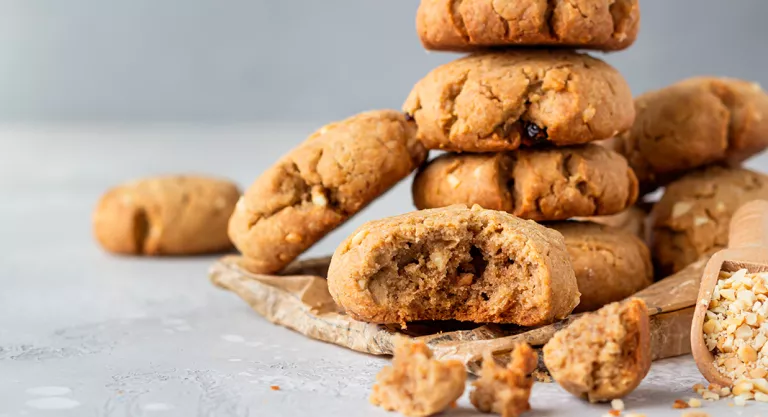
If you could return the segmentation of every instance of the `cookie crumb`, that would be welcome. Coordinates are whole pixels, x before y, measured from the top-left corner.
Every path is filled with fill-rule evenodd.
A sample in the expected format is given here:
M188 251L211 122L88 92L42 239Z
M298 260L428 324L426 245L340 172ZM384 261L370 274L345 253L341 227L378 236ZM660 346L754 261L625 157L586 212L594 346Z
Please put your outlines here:
M622 411L625 409L625 405L622 399L615 399L611 401L611 407L615 410Z
M686 409L690 407L690 405L686 402L681 399L676 399L673 404L672 407L674 409Z
M740 396L735 396L734 399L733 404L736 406L740 407L744 407L746 404L746 400L744 397Z
M538 361L538 355L526 342L516 346L512 352L510 361L505 368L497 365L490 351L485 352L483 360L480 378L473 383L475 389L470 395L470 402L480 411L486 413L490 412L500 414L504 417L516 417L530 409L529 399L533 381L531 375L536 368Z
M706 389L703 384L697 383L692 388L693 391L698 394L701 395L704 390Z
M274 391L278 391L282 388L278 385L272 385L271 384L270 389Z
M553 381L552 377L545 371L542 371L538 369L534 370L534 371L532 375L537 382L552 383Z

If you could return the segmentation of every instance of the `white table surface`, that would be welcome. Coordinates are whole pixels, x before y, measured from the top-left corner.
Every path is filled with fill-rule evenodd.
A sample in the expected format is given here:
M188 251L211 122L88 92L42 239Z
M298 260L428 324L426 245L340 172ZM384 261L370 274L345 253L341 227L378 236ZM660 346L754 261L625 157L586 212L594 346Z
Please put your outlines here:
M361 354L312 340L264 321L234 295L213 287L205 274L214 257L159 259L113 257L102 252L91 239L90 214L97 197L109 186L144 175L173 172L205 172L230 177L245 186L281 154L306 136L313 127L218 127L160 126L141 128L100 127L5 127L0 127L0 417L61 415L66 416L393 416L368 404L367 397L376 372L389 360ZM670 409L674 399L692 397L691 386L703 381L689 356L655 363L644 383L625 400L628 410L652 416L680 416L682 411ZM534 388L530 416L602 416L610 407L587 404L571 397L555 384L538 383ZM307 253L311 256L330 253L335 245L363 221L412 210L406 182ZM710 415L768 416L768 406L751 402L744 408L732 408L727 400L704 405ZM477 415L464 394L457 409L445 415L462 416ZM762 157L749 162L751 167L765 170L768 160ZM272 391L269 385L280 385L280 391Z

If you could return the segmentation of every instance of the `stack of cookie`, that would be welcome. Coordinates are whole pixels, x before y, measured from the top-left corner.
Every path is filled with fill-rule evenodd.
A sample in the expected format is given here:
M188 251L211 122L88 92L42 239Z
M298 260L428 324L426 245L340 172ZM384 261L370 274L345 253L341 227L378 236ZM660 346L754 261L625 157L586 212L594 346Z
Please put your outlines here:
M633 206L638 196L638 180L623 155L592 142L611 138L631 128L636 114L629 86L614 68L595 58L565 48L620 50L632 44L639 28L639 9L637 0L541 1L474 1L422 0L417 17L417 31L426 49L478 52L437 68L416 84L404 105L404 110L418 125L418 138L429 149L449 151L420 169L413 186L413 199L419 210L461 204L508 212L521 218L541 222L563 234L582 295L577 311L588 311L628 296L653 282L649 251L634 233L588 222L560 222L575 217L616 215Z

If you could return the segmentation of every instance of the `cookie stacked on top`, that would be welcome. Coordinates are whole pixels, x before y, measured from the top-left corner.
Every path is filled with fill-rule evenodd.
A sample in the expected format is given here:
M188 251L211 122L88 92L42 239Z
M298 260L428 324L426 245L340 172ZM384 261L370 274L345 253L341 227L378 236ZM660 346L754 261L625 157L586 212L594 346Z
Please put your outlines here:
M564 234L583 297L577 311L589 311L632 294L653 282L649 253L642 241L634 234L593 223L558 222L576 217L617 215L633 206L638 196L638 181L624 156L593 142L611 138L631 128L636 114L629 86L614 68L599 59L566 48L620 50L632 45L639 28L639 8L637 0L543 1L478 1L422 0L417 15L417 29L424 47L436 50L477 52L437 68L416 84L402 108L418 124L418 138L429 149L449 151L420 169L413 186L414 203L420 210L463 204L508 212L521 218L544 223Z

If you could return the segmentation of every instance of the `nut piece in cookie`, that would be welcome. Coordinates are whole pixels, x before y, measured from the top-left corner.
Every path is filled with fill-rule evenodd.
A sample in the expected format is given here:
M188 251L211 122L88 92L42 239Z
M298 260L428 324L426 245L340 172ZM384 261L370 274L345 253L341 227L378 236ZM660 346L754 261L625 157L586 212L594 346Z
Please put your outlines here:
M150 255L187 255L222 252L231 249L232 245L227 235L227 222L234 209L240 193L236 185L228 180L196 176L164 176L141 179L112 188L101 197L93 214L93 230L96 239L103 248L110 252L121 254Z
M412 191L414 203L419 209L443 207L454 204L479 205L487 209L503 210L522 218L539 221L563 220L578 216L610 215L621 212L634 203L638 195L638 184L634 174L621 155L596 145L588 145L548 149L520 150L516 152L479 154L445 154L435 159L421 169L414 181Z
M567 391L578 397L587 399L591 402L604 402L625 396L636 388L649 371L651 363L650 336L648 311L644 302L639 299L631 299L624 302L610 304L593 313L587 313L556 334L544 347L544 361L553 378Z
M662 89L638 96L635 103L637 118L632 128L624 134L609 142L609 146L626 156L639 179L643 193L652 191L659 186L664 185L692 169L721 161L740 162L768 147L768 96L757 84L736 79L699 77L686 80Z
M616 70L604 62L586 55L567 51L519 50L474 54L436 68L415 85L403 107L404 111L413 116L418 126L418 136L427 148L461 152L494 152L517 149L522 146L554 145L559 146L580 144L611 137L630 128L635 114L630 90L626 82Z
M540 46L551 45L583 49L619 50L629 47L636 38L639 27L640 15L638 0L582 0L578 2L563 0L538 1L502 0L422 0L417 13L416 26L421 41L426 49L453 51L463 51L492 46Z
M282 158L259 177L244 194L229 222L229 236L246 259L243 264L254 273L274 273L279 271L308 248L408 175L426 159L427 151L416 138L416 125L400 112L383 110L363 113L323 127L314 133L303 143Z
M570 221L545 224L546 226L558 231L564 236L565 242L575 273L581 295L580 302L574 312L593 311L609 303L622 300L653 284L653 269L649 250L644 242L631 233L594 223Z
M740 168L729 169L720 167L712 167L691 173L669 185L661 199L654 207L651 213L652 223L651 250L658 271L666 275L679 271L706 254L715 252L726 247L731 217L740 206L754 199L768 199L768 176L763 174Z
M467 375L463 363L454 360L442 362L432 358L432 351L422 342L410 342L400 337L396 342L392 366L386 366L378 374L370 398L370 402L389 411L397 411L407 416L430 416L446 409L463 394Z
M470 393L470 401L481 412L499 414L503 417L517 417L524 412L530 409L529 399L533 383L532 373L537 367L538 355L528 344L523 342L515 347L511 354L511 360L506 367L497 366L491 353L487 352L484 356L480 376L472 385L476 388Z
M421 320L453 320L479 322L510 323L527 326L547 324L566 317L579 302L579 294L573 269L561 235L534 222L523 220L503 212L457 205L445 208L419 211L364 224L338 247L331 261L328 276L329 291L338 305L344 308L347 314L358 320L376 323L404 323Z

